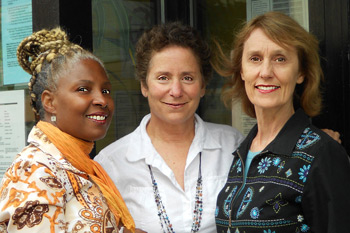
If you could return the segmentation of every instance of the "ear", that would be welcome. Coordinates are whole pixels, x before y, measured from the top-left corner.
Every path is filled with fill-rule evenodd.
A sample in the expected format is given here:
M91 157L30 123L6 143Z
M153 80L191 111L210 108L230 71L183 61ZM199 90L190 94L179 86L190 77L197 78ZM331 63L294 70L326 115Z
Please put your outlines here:
M205 85L204 88L203 86L200 92L200 96L201 98L205 95L206 89Z
M56 109L54 103L54 96L52 92L48 90L44 90L41 96L41 100L43 108L44 108L45 112L52 114L56 114Z
M242 72L242 71L240 72L241 78L244 82L245 80L244 76Z
M141 81L141 90L142 94L146 99L148 96L148 87L146 85L146 79L145 81Z
M296 81L297 84L300 84L304 82L305 75L303 74L299 74L299 75Z

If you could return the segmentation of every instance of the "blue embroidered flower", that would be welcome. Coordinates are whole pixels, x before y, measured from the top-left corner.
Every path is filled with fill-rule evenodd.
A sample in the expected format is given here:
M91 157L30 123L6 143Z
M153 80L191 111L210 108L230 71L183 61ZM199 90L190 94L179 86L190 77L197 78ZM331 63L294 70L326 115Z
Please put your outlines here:
M305 224L304 223L301 227L301 231L304 232L306 232L311 228Z
M298 215L297 218L298 222L303 222L304 221L304 217L302 215Z
M266 171L268 170L268 168L271 164L272 163L270 158L264 158L259 162L258 171L261 175L262 174Z
M256 207L255 207L251 209L250 214L251 218L254 219L258 219L260 212L260 210Z
M276 158L274 158L273 161L273 165L277 167L280 163L281 161L282 160L278 157Z
M270 229L266 230L268 231L264 230L264 233L275 233L275 231L271 231Z
M296 204L297 203L301 203L302 199L302 197L301 196L297 196L295 199Z
M305 164L303 167L304 168L300 168L300 172L298 174L300 175L299 179L303 181L305 183L307 178L308 172L309 174L309 170L311 166L311 165L306 166Z

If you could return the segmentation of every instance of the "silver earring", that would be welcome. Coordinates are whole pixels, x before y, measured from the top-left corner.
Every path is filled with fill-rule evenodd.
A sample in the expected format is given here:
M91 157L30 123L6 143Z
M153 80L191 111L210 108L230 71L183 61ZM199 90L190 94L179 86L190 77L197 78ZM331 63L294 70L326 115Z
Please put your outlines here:
M54 122L56 122L56 116L54 115L51 116L51 121Z

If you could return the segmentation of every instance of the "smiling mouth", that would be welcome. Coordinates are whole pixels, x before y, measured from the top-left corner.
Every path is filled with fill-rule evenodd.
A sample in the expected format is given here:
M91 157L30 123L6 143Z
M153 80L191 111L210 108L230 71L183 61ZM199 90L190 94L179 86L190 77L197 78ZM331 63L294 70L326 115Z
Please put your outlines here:
M281 88L278 86L256 86L254 87L260 90L267 91L275 90Z
M185 103L174 104L168 103L167 104L167 105L174 106L181 106L185 104Z
M172 103L162 102L165 104L173 107L177 107L185 105L187 102L181 103Z
M169 109L177 111L183 109L183 108L187 103L188 102L180 103L172 103L162 102L165 104L169 107Z
M107 116L97 115L91 115L87 116L87 118L98 121L102 121L106 120Z

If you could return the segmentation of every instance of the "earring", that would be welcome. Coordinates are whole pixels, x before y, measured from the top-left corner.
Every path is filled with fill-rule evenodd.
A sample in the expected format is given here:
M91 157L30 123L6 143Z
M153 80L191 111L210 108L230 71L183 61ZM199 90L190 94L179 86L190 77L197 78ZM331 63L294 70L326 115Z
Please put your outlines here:
M51 121L54 122L56 122L56 116L54 115L51 116Z

